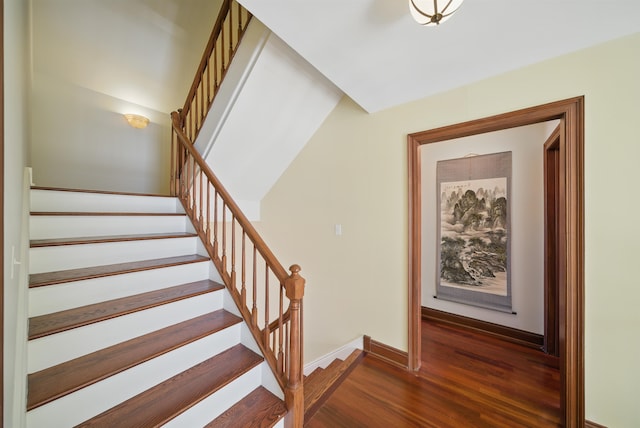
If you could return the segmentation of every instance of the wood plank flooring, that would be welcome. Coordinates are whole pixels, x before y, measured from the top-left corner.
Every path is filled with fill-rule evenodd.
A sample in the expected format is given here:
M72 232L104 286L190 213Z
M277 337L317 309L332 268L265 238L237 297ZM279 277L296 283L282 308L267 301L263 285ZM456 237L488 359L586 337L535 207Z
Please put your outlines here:
M335 427L439 427L560 427L559 391L560 377L553 358L539 351L459 328L432 321L422 321L422 366L419 372L414 374L392 366L372 356L366 356L334 393L305 425L310 428Z

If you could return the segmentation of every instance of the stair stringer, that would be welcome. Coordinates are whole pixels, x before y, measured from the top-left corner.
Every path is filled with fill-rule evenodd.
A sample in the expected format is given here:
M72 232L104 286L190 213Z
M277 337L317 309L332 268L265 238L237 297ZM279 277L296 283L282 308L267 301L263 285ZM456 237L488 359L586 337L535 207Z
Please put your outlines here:
M241 318L242 318L241 340L241 344L248 348L257 354L265 358L264 354L257 343L247 324L247 322L242 315L227 287L223 289L223 309ZM262 386L274 395L284 401L284 392L279 383L275 375L268 364L266 360L260 365L264 368L261 370ZM224 281L220 273L214 263L210 260L210 279L211 279L224 285ZM197 240L197 248L198 254L205 256L210 256L200 234ZM191 226L194 230L198 229L193 225L193 219L191 219Z
M268 39L271 31L254 17L249 24L246 31L221 84L196 140L194 146L203 157L207 157L236 102Z
M343 97L343 93L324 76L254 17L250 23L196 139L194 146L223 184L250 221L260 220L260 202L306 144Z
M275 376L266 361L263 364L263 369L261 374L262 380L262 385L273 394L284 401L284 392L281 388ZM264 357L264 356L251 332L248 327L244 318L241 327L241 343L254 352ZM242 318L242 316L228 290L225 287L223 302L223 308L229 312Z

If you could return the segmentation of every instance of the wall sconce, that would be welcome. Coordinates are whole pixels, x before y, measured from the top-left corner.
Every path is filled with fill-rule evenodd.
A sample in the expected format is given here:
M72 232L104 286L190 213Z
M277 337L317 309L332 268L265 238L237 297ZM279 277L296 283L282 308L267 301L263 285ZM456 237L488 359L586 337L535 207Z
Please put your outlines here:
M129 124L131 126L135 128L141 129L146 127L149 123L149 119L143 116L135 114L124 114L124 116Z
M434 26L444 22L452 16L462 4L464 0L409 0L409 7L411 15L419 24L426 26Z

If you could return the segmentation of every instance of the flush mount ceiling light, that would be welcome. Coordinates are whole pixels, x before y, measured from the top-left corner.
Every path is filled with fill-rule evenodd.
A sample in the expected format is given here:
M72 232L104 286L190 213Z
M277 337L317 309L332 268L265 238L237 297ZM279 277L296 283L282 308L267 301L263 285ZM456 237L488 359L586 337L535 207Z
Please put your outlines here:
M426 26L431 26L438 25L451 17L457 10L463 2L463 0L409 0L409 7L411 15L419 24Z
M143 116L135 114L124 114L124 116L129 124L131 126L135 128L141 129L146 127L149 123L149 119Z

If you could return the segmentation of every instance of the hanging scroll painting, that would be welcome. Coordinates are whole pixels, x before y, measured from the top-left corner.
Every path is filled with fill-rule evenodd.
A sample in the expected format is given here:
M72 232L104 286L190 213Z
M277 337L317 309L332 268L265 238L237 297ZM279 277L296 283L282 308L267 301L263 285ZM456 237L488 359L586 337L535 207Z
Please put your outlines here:
M504 152L484 155L474 155L463 158L437 161L436 182L438 199L437 208L438 236L436 298L507 312L512 312L510 273L510 205L512 152Z

